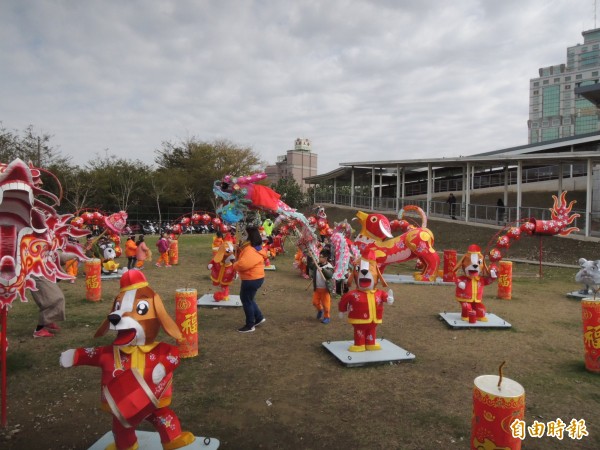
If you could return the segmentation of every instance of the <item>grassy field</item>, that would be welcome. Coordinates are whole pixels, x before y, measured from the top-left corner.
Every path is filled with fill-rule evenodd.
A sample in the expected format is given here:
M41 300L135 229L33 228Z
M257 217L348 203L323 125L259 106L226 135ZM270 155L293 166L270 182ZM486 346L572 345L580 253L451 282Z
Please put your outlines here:
M245 322L241 308L198 308L200 355L183 361L175 373L173 408L185 428L197 435L220 439L222 449L403 449L467 449L470 437L473 379L482 374L496 374L501 361L507 361L504 375L521 383L526 391L526 422L585 419L589 435L581 440L526 437L523 449L600 449L600 377L584 369L580 303L566 298L565 293L578 289L573 268L545 267L541 278L537 264L514 264L513 300L496 300L496 285L487 286L484 299L489 310L514 325L509 331L452 330L439 320L440 311L459 311L452 286L392 285L397 303L386 307L378 335L417 355L414 362L347 368L322 347L322 342L352 339L352 327L334 313L328 326L317 321L311 302L311 288L292 266L294 249L288 244L288 254L276 259L277 272L269 272L257 299L268 321L254 333L242 334L235 332ZM61 283L67 300L67 319L61 332L53 339L32 339L37 316L36 304L15 302L8 315L8 427L0 431L0 449L86 449L110 429L111 417L99 411L100 370L92 367L59 368L58 357L64 349L109 344L114 336L92 339L118 291L118 280L103 281L103 301L95 303L86 301L82 275L75 284ZM174 317L174 295L177 288L196 288L199 294L214 292L205 267L210 258L210 236L181 236L179 265L168 269L148 264L145 274ZM436 249L455 248L462 252L471 241L484 245L497 230L463 226L450 222L437 221L429 223L436 236ZM579 246L578 242L554 238L543 241L544 250L558 262L573 265L579 256L597 259L597 243ZM537 259L539 240L523 238L510 255ZM412 273L414 263L395 267L391 272ZM332 210L330 217L341 217L348 212ZM240 283L235 281L232 292L237 294ZM157 238L148 238L151 249ZM162 333L161 340L172 341Z

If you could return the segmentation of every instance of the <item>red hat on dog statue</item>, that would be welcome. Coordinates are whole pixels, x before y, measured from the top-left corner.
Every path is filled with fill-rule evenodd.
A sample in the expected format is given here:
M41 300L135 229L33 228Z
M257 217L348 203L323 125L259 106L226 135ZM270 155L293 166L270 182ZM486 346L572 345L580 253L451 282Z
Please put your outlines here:
M128 270L121 276L119 293L114 300L111 311L96 332L95 337L102 336L109 330L117 332L112 345L71 349L61 353L60 366L67 367L86 365L102 368L101 387L101 405L103 410L113 415L112 429L115 442L108 447L117 450L138 448L135 429L145 418L158 432L164 449L176 449L190 444L196 439L192 433L182 431L179 420L169 406L171 402L173 370L180 364L179 351L177 346L155 340L161 328L172 337L179 340L183 337L177 325L167 312L159 295L153 291L143 273L137 270Z

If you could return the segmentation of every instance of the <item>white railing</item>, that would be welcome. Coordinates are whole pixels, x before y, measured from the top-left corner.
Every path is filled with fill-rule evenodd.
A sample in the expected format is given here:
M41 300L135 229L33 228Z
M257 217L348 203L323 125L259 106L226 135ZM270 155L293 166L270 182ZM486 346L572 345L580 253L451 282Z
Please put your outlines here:
M357 209L373 210L385 212L396 212L408 205L418 205L423 211L427 211L427 201L403 198L355 196L353 207ZM491 224L503 226L515 222L517 218L517 207L506 206L503 215L496 205L488 205L470 204L468 212L470 222ZM527 207L521 207L519 217L521 221L531 218L539 220L551 220L551 214L549 208ZM450 217L449 205L443 201L430 201L429 206L429 217ZM576 218L570 226L579 228L578 234L585 234L586 221L585 216L585 211L573 210L570 214L580 214L580 217ZM590 219L590 236L600 236L600 212L592 212ZM466 204L456 203L454 214L457 220L466 220ZM316 194L316 204L328 203L333 204L333 196L328 193L321 193L324 195ZM350 195L336 195L336 205L345 206L350 206Z

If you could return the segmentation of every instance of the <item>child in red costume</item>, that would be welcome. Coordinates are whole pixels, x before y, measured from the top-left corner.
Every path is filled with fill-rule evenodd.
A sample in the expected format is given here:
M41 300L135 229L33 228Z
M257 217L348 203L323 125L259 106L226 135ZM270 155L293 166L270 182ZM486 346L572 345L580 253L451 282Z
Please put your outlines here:
M486 309L482 301L484 286L491 284L497 279L497 271L496 266L492 265L488 270L479 246L473 244L468 247L468 251L456 265L454 272L462 268L464 275L456 276L455 283L456 287L455 294L455 298L462 306L461 319L465 321L469 321L469 313L474 310L477 321L487 322Z
M366 350L381 350L381 345L376 342L376 329L378 324L382 323L383 303L393 304L394 298L392 289L386 292L375 288L380 280L384 288L388 286L382 277L376 262L375 251L366 249L356 267L353 275L357 288L343 295L339 304L340 317L348 311L348 322L354 326L354 344L347 349L352 352L362 352Z
M96 332L95 337L104 335L110 329L118 332L113 345L72 349L61 353L60 366L67 367L83 365L96 366L102 368L101 389L102 409L113 414L112 430L115 441L108 449L138 449L135 427L144 419L151 423L158 432L164 449L176 449L190 444L196 438L189 432L182 432L179 420L169 406L171 402L173 370L180 364L178 346L154 341L161 326L170 336L180 340L182 336L177 325L166 311L161 299L149 286L142 272L137 270L131 270L122 275L120 283L121 290L115 299L111 312ZM125 401L119 402L122 397Z
M233 264L235 260L234 244L228 240L224 240L220 246L220 247L208 265L208 269L211 270L211 279L214 286L220 286L221 290L215 293L213 297L216 302L229 300L229 287L235 278L237 273L233 268Z

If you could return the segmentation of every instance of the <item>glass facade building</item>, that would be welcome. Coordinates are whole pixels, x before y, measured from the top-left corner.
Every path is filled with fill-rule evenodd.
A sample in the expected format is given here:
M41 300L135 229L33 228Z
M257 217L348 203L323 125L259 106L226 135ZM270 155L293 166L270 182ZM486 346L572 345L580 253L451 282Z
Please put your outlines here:
M528 144L600 132L600 109L591 102L580 95L575 94L575 88L599 83L600 59L600 28L582 32L584 43L567 48L567 64L560 64L539 69L539 77L530 80L530 95L528 129Z

